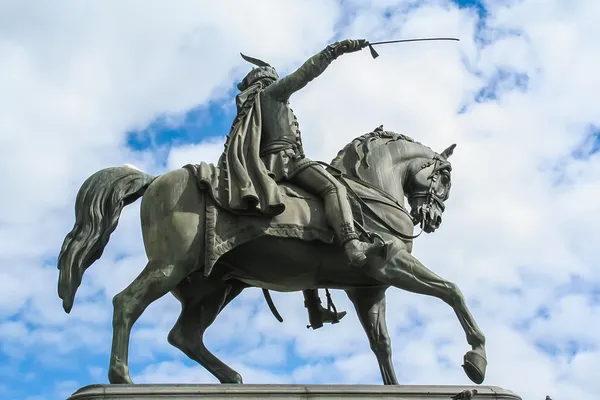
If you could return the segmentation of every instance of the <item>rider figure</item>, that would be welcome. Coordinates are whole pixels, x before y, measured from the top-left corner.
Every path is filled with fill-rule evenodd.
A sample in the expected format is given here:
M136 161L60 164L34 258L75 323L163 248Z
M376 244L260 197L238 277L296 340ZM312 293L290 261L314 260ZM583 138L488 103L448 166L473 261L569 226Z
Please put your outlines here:
M353 216L345 189L335 178L316 162L305 157L297 119L289 105L289 99L291 95L301 89L318 76L338 57L343 54L358 51L368 46L368 42L364 40L345 40L330 45L320 52L308 59L299 69L280 79L275 69L265 62L242 55L244 59L258 66L248 73L238 87L242 93L238 96L238 123L241 112L248 107L244 100L253 99L259 94L259 99L256 103L260 108L260 120L254 122L260 125L260 148L259 155L269 175L276 183L285 180L323 199L327 219L352 266L361 266L366 263L368 254L382 248L382 244L361 241L354 228ZM322 307L316 290L304 290L305 305L308 309L311 326L316 329L326 322L337 322L345 313L336 314ZM255 95L240 99L244 93L255 86Z

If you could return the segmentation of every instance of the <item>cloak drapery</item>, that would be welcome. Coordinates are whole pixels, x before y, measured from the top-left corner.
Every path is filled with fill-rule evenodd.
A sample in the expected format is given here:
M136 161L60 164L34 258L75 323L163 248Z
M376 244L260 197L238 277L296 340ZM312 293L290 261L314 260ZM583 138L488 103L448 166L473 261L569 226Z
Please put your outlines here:
M262 129L261 122L262 118L260 100L260 93L264 86L258 82L236 96L236 103L238 112L225 143L224 151L217 165L219 177L217 191L217 200L221 207L238 214L245 214L263 216L271 216L281 214L285 208L278 186L260 156L261 134ZM209 185L214 184L212 178L203 182Z

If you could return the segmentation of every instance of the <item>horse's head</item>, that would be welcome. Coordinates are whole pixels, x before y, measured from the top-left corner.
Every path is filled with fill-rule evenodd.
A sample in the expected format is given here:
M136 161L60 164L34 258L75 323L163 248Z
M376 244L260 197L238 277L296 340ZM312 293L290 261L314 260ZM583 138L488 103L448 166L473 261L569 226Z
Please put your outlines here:
M421 223L424 231L428 233L434 232L441 225L442 219L442 215L445 209L444 203L449 197L451 185L451 165L448 159L452 154L456 145L454 144L439 154L435 154L433 158L419 158L412 161L406 175L413 178L408 180L405 186L405 192L411 208L411 212L415 225Z
M424 231L430 234L440 226L444 209L444 201L448 199L451 182L450 172L451 166L448 160L456 145L451 146L440 154L404 135L390 131L385 131L381 126L372 132L363 135L355 139L339 152L331 164L343 173L366 182L380 189L404 204L404 197L408 197L411 210L410 215L415 225L421 223Z

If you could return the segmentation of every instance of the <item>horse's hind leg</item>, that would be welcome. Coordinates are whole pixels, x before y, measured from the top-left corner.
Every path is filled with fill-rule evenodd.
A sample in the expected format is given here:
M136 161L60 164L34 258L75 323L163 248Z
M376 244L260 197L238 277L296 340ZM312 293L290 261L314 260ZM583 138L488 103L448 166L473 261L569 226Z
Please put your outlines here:
M391 340L388 333L385 315L386 311L386 301L385 292L386 288L366 288L364 289L358 289L346 290L347 294L354 306L360 321L367 335L372 350L377 358L384 385L397 385L398 383L392 360Z
M128 366L128 352L130 333L133 325L143 312L150 304L170 291L188 274L190 269L188 265L183 263L175 264L168 264L157 261L149 261L145 268L135 280L125 289L113 298L114 311L113 318L113 334L112 351L108 375L110 384L132 384Z
M437 297L452 307L466 335L467 341L473 349L466 353L463 366L468 377L477 384L483 383L487 364L485 350L485 337L468 308L463 295L457 285L442 278L428 269L406 250L397 248L387 261L378 266L371 266L368 270L369 274L380 281L411 292Z
M189 357L203 366L222 383L242 383L241 375L229 367L208 350L203 341L203 337L206 330L214 321L222 309L232 300L240 294L243 289L248 286L241 283L229 284L204 278L199 286L195 280L191 283L185 282L181 283L182 288L176 293L182 303L182 311L175 325L168 336L169 343L176 347Z
M204 198L187 170L179 169L168 173L157 178L148 188L142 200L140 213L144 243L149 262L145 268L133 282L113 299L114 308L113 325L113 341L108 380L112 383L131 383L128 367L128 351L130 332L133 325L148 305L172 290L187 276L198 267L198 262L204 255Z

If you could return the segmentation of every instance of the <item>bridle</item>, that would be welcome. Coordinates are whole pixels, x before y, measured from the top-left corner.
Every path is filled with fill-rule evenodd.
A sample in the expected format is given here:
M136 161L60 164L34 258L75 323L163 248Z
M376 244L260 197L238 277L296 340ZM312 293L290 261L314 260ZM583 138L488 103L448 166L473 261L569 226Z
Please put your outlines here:
M435 202L443 213L445 209L444 199L440 198L433 190L433 183L435 182L436 178L445 167L447 161L436 155L430 162L424 164L410 182L411 185L416 178L416 175L422 170L429 167L433 164L433 170L428 178L430 181L428 189L425 191L414 192L407 198L411 204L414 199L421 198L425 198L424 204L427 208L431 208ZM437 166L439 162L442 166ZM422 223L424 219L424 215L423 214Z

